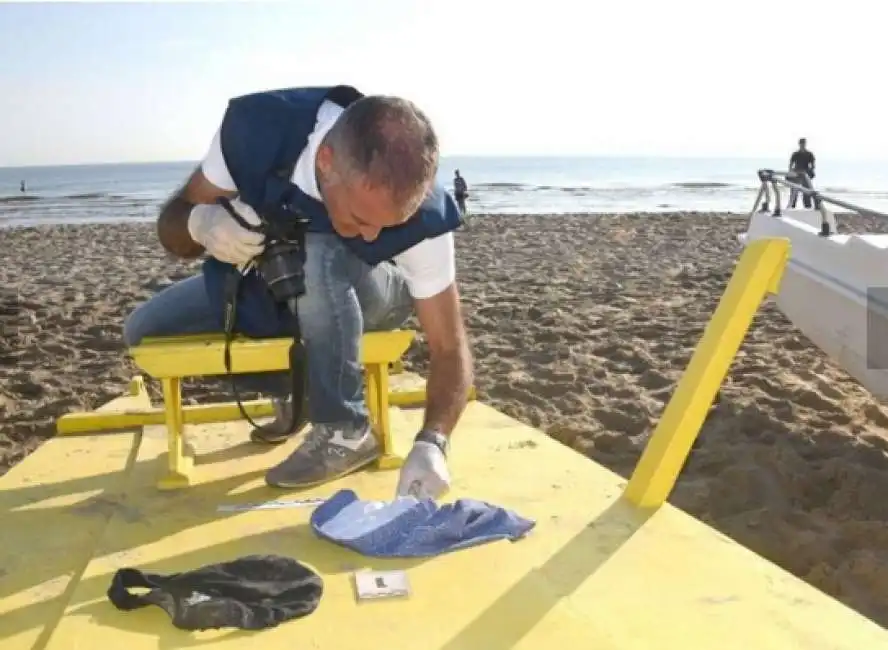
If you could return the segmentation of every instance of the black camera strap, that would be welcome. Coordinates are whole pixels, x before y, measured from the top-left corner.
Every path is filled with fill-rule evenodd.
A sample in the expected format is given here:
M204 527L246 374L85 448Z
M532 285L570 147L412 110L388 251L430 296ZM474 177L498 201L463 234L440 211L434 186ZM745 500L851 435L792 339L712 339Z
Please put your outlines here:
M230 382L240 414L255 428L261 427L249 415L243 405L232 369L231 358L231 345L233 341L237 314L237 303L242 281L246 272L255 265L260 255L250 260L242 272L234 267L229 272L224 284L224 347L223 358L226 375ZM302 413L305 397L307 367L305 349L301 339L301 332L298 326L298 314L292 314L296 324L292 343L289 350L291 406L291 416L286 428L287 432L294 430L302 418ZM244 228L252 232L266 233L262 227L250 224L239 215L226 197L220 197L217 202ZM300 244L304 247L304 236Z
M222 196L217 199L217 201L238 224L245 229L252 232L265 234L265 231L261 225L253 225L248 222L236 211L227 197Z

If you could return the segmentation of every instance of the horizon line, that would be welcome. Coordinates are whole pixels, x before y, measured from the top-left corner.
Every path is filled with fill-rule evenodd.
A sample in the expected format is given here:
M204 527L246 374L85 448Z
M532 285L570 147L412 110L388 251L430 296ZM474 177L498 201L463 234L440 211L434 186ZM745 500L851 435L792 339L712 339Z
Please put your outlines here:
M767 160L770 156L758 155L733 155L701 154L693 155L628 153L624 154L610 153L564 154L463 154L442 154L440 158L465 158L488 159L493 158L516 159L583 159L598 158L700 160ZM166 160L123 160L94 162L34 163L19 165L10 165L0 164L0 170L49 168L58 167L79 167L129 165L197 164L201 161L194 159L168 159ZM857 158L840 156L832 159L839 162L881 162L888 163L888 159L865 157Z

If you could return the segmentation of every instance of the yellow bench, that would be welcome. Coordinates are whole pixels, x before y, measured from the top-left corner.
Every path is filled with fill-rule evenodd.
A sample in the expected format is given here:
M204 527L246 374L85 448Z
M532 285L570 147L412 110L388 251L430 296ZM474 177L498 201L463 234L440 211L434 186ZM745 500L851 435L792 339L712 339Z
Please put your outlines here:
M169 451L164 472L158 484L161 489L171 489L190 485L195 454L184 438L184 425L242 419L242 414L234 402L182 406L181 381L186 377L225 375L224 358L224 337L220 334L187 336L146 338L140 345L128 350L134 362L146 374L161 381L164 403L162 409L152 406L141 376L134 377L129 388L130 404L140 404L138 408L114 409L68 413L57 419L57 435L72 435L113 431L153 425L166 425ZM390 392L389 375L403 370L401 358L415 338L415 332L408 330L364 333L361 348L361 362L364 367L365 393L372 423L383 452L376 466L382 469L398 468L404 459L397 454L393 443L389 412L390 406L415 406L425 402L426 396L424 387ZM290 338L254 339L240 337L233 340L231 347L232 374L285 370L289 369L289 349L292 342ZM247 400L242 405L251 419L273 414L271 400ZM469 397L474 400L474 388Z
M168 438L167 472L160 480L159 487L167 490L189 485L195 455L186 443L184 435L185 418L181 394L181 380L186 377L225 375L224 354L224 335L211 335L147 338L138 346L129 350L135 364L148 375L161 381L164 401L164 417ZM404 459L395 453L389 418L389 365L397 365L415 337L415 332L408 330L364 333L361 346L361 362L364 367L367 404L374 429L383 452L376 466L384 469L400 467ZM253 339L237 337L231 343L231 374L289 370L289 352L292 342L291 338ZM413 394L408 401L424 402L424 395Z

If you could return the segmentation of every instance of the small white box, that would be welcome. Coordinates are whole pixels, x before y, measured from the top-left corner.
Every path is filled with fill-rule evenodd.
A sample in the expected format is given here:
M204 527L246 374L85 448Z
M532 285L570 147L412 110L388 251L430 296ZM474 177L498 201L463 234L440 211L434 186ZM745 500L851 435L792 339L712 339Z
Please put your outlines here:
M409 596L410 590L406 572L400 570L396 571L359 571L354 574L358 600L405 597Z

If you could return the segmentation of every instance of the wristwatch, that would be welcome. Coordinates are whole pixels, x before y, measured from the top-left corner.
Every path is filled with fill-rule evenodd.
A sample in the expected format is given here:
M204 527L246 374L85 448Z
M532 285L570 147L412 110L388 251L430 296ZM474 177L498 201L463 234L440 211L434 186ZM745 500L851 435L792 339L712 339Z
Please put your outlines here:
M448 455L450 445L448 437L434 430L421 430L414 439L414 442L425 442L430 443L438 447L445 457Z

